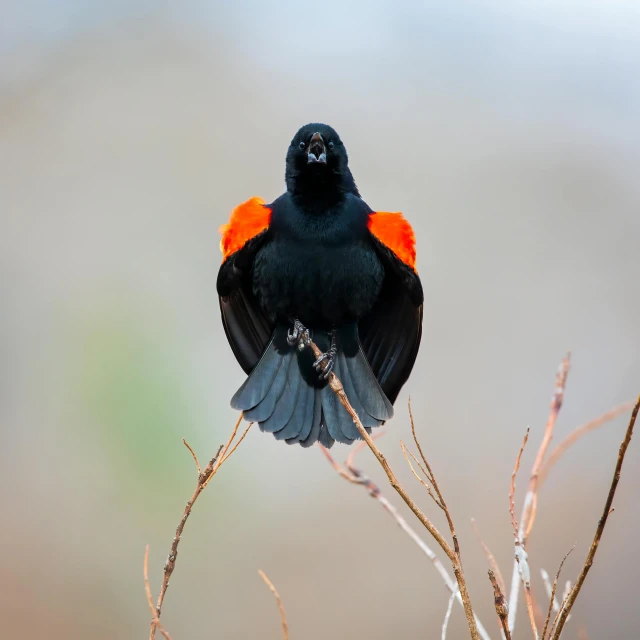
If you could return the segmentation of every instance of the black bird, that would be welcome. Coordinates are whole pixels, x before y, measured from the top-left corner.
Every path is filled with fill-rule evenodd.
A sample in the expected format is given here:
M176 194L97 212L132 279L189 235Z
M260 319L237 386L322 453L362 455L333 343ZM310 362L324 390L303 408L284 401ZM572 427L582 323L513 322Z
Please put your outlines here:
M223 262L216 280L224 328L235 357L249 376L233 397L230 404L276 438L307 447L317 441L330 448L334 442L350 443L361 436L326 381L332 370L341 380L349 400L367 430L380 425L393 416L393 403L413 368L421 340L423 292L415 267L415 235L402 213L374 212L361 197L350 170L346 149L334 128L314 122L299 129L290 144L286 158L286 192L270 204L254 197L233 210L228 224L221 226ZM317 361L307 343L311 338L324 353Z

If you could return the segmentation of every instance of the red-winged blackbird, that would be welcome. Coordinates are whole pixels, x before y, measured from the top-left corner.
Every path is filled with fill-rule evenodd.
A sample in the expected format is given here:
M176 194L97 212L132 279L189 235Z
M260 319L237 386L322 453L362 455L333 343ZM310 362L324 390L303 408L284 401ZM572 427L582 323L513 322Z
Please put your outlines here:
M415 268L415 235L401 213L374 212L360 196L348 164L347 152L337 133L328 125L313 123L300 128L291 142L286 157L286 192L269 205L255 196L233 210L228 224L221 226L223 261L217 281L223 325L234 355L249 377L232 398L231 406L244 412L245 420L258 422L261 429L284 441L309 446L317 441L330 448L335 441L349 443L360 437L355 425L326 382L331 370L338 376L354 409L367 429L381 425L393 415L392 405L414 366L421 338L423 290ZM312 350L305 345L311 337L325 355L316 362Z

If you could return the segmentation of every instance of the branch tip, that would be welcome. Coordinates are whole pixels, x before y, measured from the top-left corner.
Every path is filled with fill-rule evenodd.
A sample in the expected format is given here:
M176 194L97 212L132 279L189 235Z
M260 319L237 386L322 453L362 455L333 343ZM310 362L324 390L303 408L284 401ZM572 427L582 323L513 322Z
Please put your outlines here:
M283 634L283 640L288 640L289 636L288 627L285 610L280 596L274 585L262 570L258 570L258 573L272 593L276 601L280 615Z

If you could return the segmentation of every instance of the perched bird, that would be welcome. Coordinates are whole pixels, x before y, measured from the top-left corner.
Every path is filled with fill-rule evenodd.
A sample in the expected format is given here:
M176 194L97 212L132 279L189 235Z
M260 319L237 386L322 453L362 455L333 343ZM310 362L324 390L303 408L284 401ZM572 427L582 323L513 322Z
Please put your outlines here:
M350 402L368 431L392 417L395 399L413 368L421 340L423 291L415 266L415 235L402 213L374 212L361 197L350 170L345 146L334 129L324 124L314 123L302 127L293 137L286 156L286 192L270 204L255 196L234 209L227 224L220 227L223 261L216 281L225 332L236 359L249 377L231 399L231 407L243 411L246 420L257 422L263 431L273 433L277 439L307 447L317 441L330 448L335 441L348 444L361 437L347 412L327 384L332 370L341 381ZM311 338L324 354L317 360L308 345Z

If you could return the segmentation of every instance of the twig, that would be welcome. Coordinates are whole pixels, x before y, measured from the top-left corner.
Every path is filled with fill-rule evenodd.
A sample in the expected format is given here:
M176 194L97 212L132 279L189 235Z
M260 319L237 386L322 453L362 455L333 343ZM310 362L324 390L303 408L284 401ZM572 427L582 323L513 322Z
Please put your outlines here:
M613 408L600 416L576 428L567 435L551 452L540 470L539 477L539 487L543 484L551 470L568 449L582 437L588 433L598 428L633 409L635 402L631 401Z
M225 445L221 446L222 452L218 451L215 461L211 461L214 463L211 471L209 475L205 480L202 488L203 490L216 473L222 464L229 456L226 455L237 433L241 421L243 417L243 413L241 412L235 424L230 437ZM247 429L251 426L252 422Z
M552 586L548 572L543 568L541 568L540 571L543 582L547 596L550 600L553 611L557 611L559 609L559 605L555 596L555 591Z
M155 640L156 629L160 628L159 621L170 578L175 568L178 552L178 548L185 525L191 513L194 503L218 470L223 462L227 460L247 433L251 425L251 423L241 438L228 455L225 455L233 442L243 415L241 413L229 439L225 445L221 445L216 454L202 471L195 453L186 440L182 441L193 457L198 474L197 484L193 494L186 505L181 519L176 529L176 533L171 545L170 551L164 567L163 578L153 618L150 624L149 640Z
M180 521L177 528L164 568L164 575L157 602L155 609L156 614L154 619L151 623L149 640L153 640L155 637L157 622L161 616L162 606L169 584L169 580L174 570L178 553L178 548L183 530L187 520L190 516L193 505L213 474L215 465L218 458L223 447L221 445L216 454L202 472L199 473L196 488L192 496L187 503ZM191 452L192 448L186 445Z
M430 560L441 577L450 594L454 594L458 603L464 606L454 577L449 573L436 555L426 543L406 521L400 514L394 505L383 496L378 486L355 467L354 460L355 454L363 447L356 446L347 459L347 470L338 464L324 446L317 444L329 462L340 476L352 484L358 484L364 487L373 498L384 508L399 526ZM490 640L489 634L476 616L476 623L480 637L484 640Z
M494 571L489 569L488 574L494 590L494 599L495 609L501 624L505 639L506 640L511 640L511 636L508 624L508 608L503 593L497 580Z
M559 366L556 376L556 382L550 405L549 414L542 441L537 453L530 478L528 490L525 496L517 537L520 542L522 552L526 554L526 545L534 523L537 510L537 495L539 487L540 469L553 434L558 415L563 403L566 383L570 367L570 353L568 353ZM514 631L518 605L519 585L519 575L522 570L517 554L513 566L511 585L509 599L509 630ZM530 621L534 621L532 614L532 606L527 602L528 610L530 614ZM512 511L512 525L515 521L515 517Z
M561 608L555 595L556 591L554 591L550 581L548 573L543 569L541 569L541 574L547 595L550 599L550 604L554 613L557 615ZM564 601L570 589L571 585L570 581L567 581L564 592L561 599ZM567 619L567 623L571 618L570 614ZM553 584L556 588L557 585Z
M541 570L542 577L548 592L550 600L549 606L546 618L541 637L544 640L545 638L547 629L549 624L552 611L559 611L559 606L555 598L555 595L560 574L565 561L575 547L574 545L565 555L562 560L556 573L552 588L549 584L549 578L547 572L543 570Z
M552 468L574 443L587 433L600 427L633 407L635 403L631 402L617 407L575 429L551 451L547 459L538 470L537 485L535 493L530 490L525 497L522 513L522 519L523 525L520 530L522 540L525 546L532 529L537 505L537 494ZM556 388L552 400L549 419L547 423L547 430L541 447L547 448L552 434L548 431L549 426L554 427L564 393L564 384L558 385L563 379L566 384L564 360L559 370ZM514 628L518 602L519 580L518 564L514 561L509 602L510 614L510 629ZM527 531L523 530L525 522L527 526Z
M529 484L529 492L532 496L531 505L531 509L527 521L523 541L528 538L534 523L537 509L538 483L540 470L550 442L552 438L555 425L558 415L563 403L567 377L570 369L570 361L571 355L569 352L561 363L556 376L556 386L552 398L549 415L542 442L539 449L533 466Z
M460 550L458 540L451 515L440 489L430 465L423 452L415 431L415 426L411 406L411 401L409 397L408 404L408 409L412 433L416 446L424 463L425 468L428 472L427 478L431 483L438 497L439 505L444 511L449 526L453 541L454 550L461 567Z
M365 448L367 447L367 443L363 440L355 445L349 454L346 461L346 466L350 469L354 467L354 461L357 454ZM381 428L370 438L375 441L387 434L386 431Z
M433 492L431 488L419 475L415 470L408 456L409 455L414 459L421 469L425 475L427 475L424 469L419 461L417 460L412 452L406 448L406 446L403 441L400 441L402 451L407 462L413 474L418 480L426 489L430 497L433 499L437 506L443 509L443 505L439 501Z
M260 576L266 584L274 596L276 600L280 614L281 621L283 633L283 640L288 640L289 636L288 630L288 626L284 607L280 596L278 592L273 584L262 570L257 570Z
M449 599L447 608L446 610L442 628L441 640L446 640L447 631L448 625L452 610L454 601L456 597L456 592L452 593Z
M198 475L202 474L201 473L201 470L197 456L192 448L185 439L183 439L183 443L185 446L190 452L194 460L196 467Z
M222 460L225 456L229 448L235 437L243 417L243 413L241 411L235 424L230 437L225 445L220 458Z
M533 636L535 640L539 639L535 617L535 613L532 594L530 584L530 580L527 587L524 576L523 578L523 583L525 586L525 600L532 631ZM520 565L523 560L519 560Z
M318 442L317 445L322 452L338 474L350 483L363 485L364 483L361 478L353 475L353 474L346 470L338 463L335 460L328 449Z
M527 443L530 429L527 428L522 445L517 456L511 478L509 497L510 512L512 525L516 542L518 542L520 538L518 530L518 525L515 516L515 482L517 474L519 470L524 449Z
M528 562L528 556L523 543L522 522L519 530L515 515L514 499L515 493L515 481L520 465L522 455L528 439L529 429L527 429L522 445L517 456L511 478L509 498L509 507L514 535L514 554L518 572L525 590L525 599L533 636L537 640L538 636L530 582L530 570ZM513 631L513 625L509 624L511 631Z
M154 605L149 581L148 572L149 545L147 543L145 550L143 570L145 589L147 599L153 622L162 635L164 636L165 640L172 640L170 635L164 628L157 617L156 611Z
M567 600L569 595L569 590L566 590L562 600L561 604L551 625L549 632L549 638L552 638L555 629L561 612L565 606Z
M569 592L566 604L562 607L556 628L552 638L558 640L568 616L583 585L587 575L593 563L611 508L613 500L620 478L622 466L632 435L638 412L640 408L640 396L634 407L624 439L621 444L612 481L602 514L599 520L595 535L583 567L573 587Z
M249 431L251 427L254 423L251 421L239 439L233 447L230 452L223 457L218 466L219 469L231 456L235 451L240 444L244 439Z
M475 518L471 518L471 521L474 533L484 552L487 558L491 568L494 573L500 588L501 593L505 593L505 583L499 567L495 558L495 557L488 546L481 537Z
M480 639L459 554L453 550L436 527L421 510L398 481L385 458L363 426L359 417L351 405L345 392L342 383L332 371L328 380L330 387L352 419L361 436L385 471L391 485L398 493L420 521L439 544L451 562L458 584L471 636L475 640ZM308 343L317 358L322 357L322 352L312 340ZM433 482L436 492L440 498L440 493L435 482ZM457 548L457 540L454 536L454 542ZM442 504L446 507L445 502L441 499ZM429 468L425 459L425 465Z

